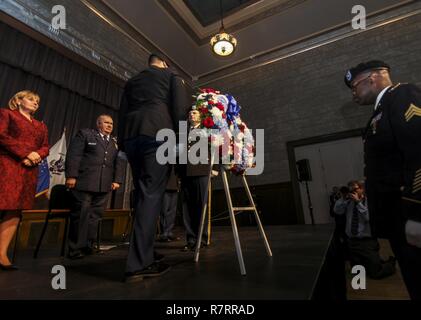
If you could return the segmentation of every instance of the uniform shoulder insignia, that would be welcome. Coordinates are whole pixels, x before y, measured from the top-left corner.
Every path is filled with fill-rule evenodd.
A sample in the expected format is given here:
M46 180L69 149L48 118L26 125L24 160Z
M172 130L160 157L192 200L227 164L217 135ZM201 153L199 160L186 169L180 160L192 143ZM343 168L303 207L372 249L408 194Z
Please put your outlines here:
M417 106L415 106L412 102L409 107L405 113L405 118L406 122L409 122L412 118L416 116L421 117L421 108Z
M393 92L394 90L402 85L403 84L399 83L393 86L389 89L389 92Z

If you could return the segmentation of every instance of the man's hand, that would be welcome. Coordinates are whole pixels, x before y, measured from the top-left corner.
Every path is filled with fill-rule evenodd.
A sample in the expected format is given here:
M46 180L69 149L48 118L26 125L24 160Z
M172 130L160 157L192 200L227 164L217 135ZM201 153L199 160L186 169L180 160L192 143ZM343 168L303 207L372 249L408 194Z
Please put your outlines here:
M41 162L42 159L41 159L40 155L36 152L32 152L25 157L28 158L33 164L37 164Z
M75 187L77 179L75 178L67 178L65 184L67 188L71 189Z
M120 186L120 184L118 183L113 182L111 186L111 190L113 190L113 191L118 189Z

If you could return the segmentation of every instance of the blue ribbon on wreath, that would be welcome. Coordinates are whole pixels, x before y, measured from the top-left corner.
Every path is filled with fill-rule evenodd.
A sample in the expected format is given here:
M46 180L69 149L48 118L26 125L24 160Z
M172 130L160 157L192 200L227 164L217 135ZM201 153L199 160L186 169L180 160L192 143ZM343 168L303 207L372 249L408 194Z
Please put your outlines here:
M241 108L237 103L237 102L233 96L228 94L226 96L228 100L228 106L226 112L227 119L231 122L234 123L235 128L237 129L237 125L235 121L234 122L235 117L238 117Z

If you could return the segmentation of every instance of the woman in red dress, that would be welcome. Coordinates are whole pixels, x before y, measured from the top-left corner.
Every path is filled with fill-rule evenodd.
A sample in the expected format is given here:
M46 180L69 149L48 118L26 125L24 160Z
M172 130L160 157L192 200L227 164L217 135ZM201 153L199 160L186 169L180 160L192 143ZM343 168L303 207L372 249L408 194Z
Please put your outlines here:
M0 188L0 270L17 270L7 257L8 248L20 221L21 210L32 208L35 196L38 172L38 165L49 153L48 138L48 132L45 124L35 120L32 116L38 108L40 99L37 93L25 90L17 93L9 100L8 108L0 108L0 173L1 177Z

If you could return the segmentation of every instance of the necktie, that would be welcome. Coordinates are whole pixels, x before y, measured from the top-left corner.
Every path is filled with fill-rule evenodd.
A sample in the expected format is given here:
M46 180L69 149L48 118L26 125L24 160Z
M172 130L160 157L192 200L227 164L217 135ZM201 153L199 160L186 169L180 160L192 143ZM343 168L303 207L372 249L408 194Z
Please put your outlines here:
M359 213L357 207L357 203L354 203L353 212L351 223L351 233L353 236L357 236L358 235L359 217Z
M103 139L106 145L108 144L109 140L108 141L108 136L104 135L103 134Z

